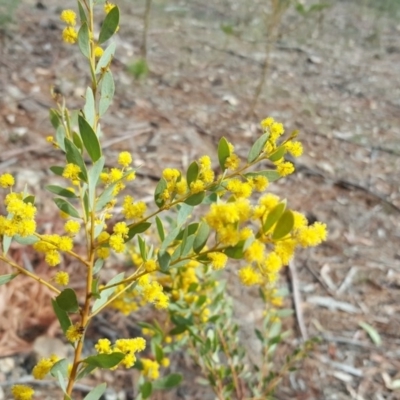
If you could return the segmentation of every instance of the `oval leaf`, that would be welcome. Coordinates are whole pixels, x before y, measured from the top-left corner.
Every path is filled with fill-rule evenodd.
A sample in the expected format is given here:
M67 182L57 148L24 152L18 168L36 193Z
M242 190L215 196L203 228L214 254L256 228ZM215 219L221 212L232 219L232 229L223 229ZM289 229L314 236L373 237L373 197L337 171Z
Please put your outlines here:
M102 72L102 70L106 69L111 62L111 61L116 49L116 47L115 43L111 43L106 49L103 53L97 64L96 69L96 74L98 74Z
M110 70L108 70L103 76L103 78L101 88L101 93L99 105L99 117L103 116L111 104L113 100L115 90L115 86L112 74Z
M57 185L49 185L45 186L45 189L52 193L56 194L63 197L70 198L77 198L77 196L71 190L61 187Z
M255 161L259 156L262 152L267 141L269 137L269 133L266 133L259 137L253 145L248 155L248 163L251 163Z
M204 191L192 195L185 200L184 203L191 206L195 206L201 204L204 199L205 195L206 192Z
M81 170L80 177L83 181L87 183L87 170L82 156L77 146L72 142L69 139L65 138L64 141L66 156L68 163L72 163L79 166Z
M78 311L79 310L79 306L76 294L74 290L70 288L66 288L57 296L55 300L56 300L58 306L64 311L68 313L74 313Z
M101 149L99 141L97 136L93 129L90 125L85 118L80 115L79 114L78 121L80 134L85 147L89 155L93 162L96 162L101 156Z
M111 10L107 15L102 25L99 37L98 42L99 45L111 38L116 31L119 24L119 8L116 6L111 9Z
M201 223L194 241L193 245L193 249L197 254L203 249L207 242L210 233L210 229L209 225L204 222L201 222Z
M0 286L9 282L13 280L19 274L6 274L8 275L4 275L0 276Z
M106 390L106 383L103 383L97 386L93 389L85 396L84 400L99 400Z
M146 399L150 397L152 393L152 383L148 381L144 383L140 386L140 392L142 396L143 399Z
M165 271L164 272L168 270L171 260L171 256L168 252L164 252L160 253L160 251L157 256L161 271Z
M197 180L199 173L199 166L197 162L195 161L193 161L190 165L187 171L186 177L188 186L190 186L191 183Z
M278 220L286 209L286 203L287 202L283 201L273 208L269 213L263 226L263 232L266 233Z
M294 217L292 211L288 210L286 210L281 216L276 224L276 225L273 232L272 237L273 240L278 240L284 237L288 234L290 233L293 228L294 224Z
M153 388L158 390L163 389L170 389L177 386L181 383L182 379L182 375L178 374L172 374L164 378L160 379L153 383Z
M286 150L284 146L281 146L277 148L277 149L273 154L268 157L269 160L274 162L280 160L283 156L285 154Z
M163 178L161 178L156 187L154 196L156 205L160 208L164 205L165 202L166 201L161 198L161 196L166 188L167 190L167 183L165 179Z
M222 137L219 142L218 147L218 157L220 166L223 172L224 171L226 170L225 164L226 160L230 155L230 150L228 142L225 137Z
M80 29L79 28L78 37L78 46L82 53L86 58L90 58L90 43L89 30L88 26L86 22L83 22Z
M68 202L65 200L60 198L57 198L53 199L57 207L63 212L67 214L72 217L76 218L80 218L79 212Z
M165 233L163 225L162 220L157 216L155 220L156 220L156 224L159 237L162 242L165 238Z
M87 364L95 367L108 369L116 366L124 359L125 355L126 354L118 352L114 352L110 354L99 354L95 356L90 356L83 360L83 362Z
M60 324L61 328L64 333L65 334L68 329L71 325L72 324L67 312L62 309L61 309L56 300L52 299L51 301L52 303L53 309L55 313Z
M137 234L139 234L145 232L151 225L151 223L149 222L145 222L138 224L130 228L128 234L128 238L124 241L126 242L130 240Z
M267 178L269 182L273 182L281 178L281 175L275 170L262 170L260 171L254 172L250 172L245 174L246 177L250 177L263 176Z

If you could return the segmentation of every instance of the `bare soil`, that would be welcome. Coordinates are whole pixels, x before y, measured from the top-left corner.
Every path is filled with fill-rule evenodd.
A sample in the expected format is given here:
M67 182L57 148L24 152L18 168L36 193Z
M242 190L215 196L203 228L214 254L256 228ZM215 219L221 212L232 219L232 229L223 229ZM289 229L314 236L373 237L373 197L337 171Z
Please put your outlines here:
M287 324L295 332L291 343L302 340L297 321L304 319L307 335L320 337L322 342L299 370L284 382L277 395L278 399L319 400L399 400L400 393L391 383L400 377L400 69L399 14L383 12L366 1L331 1L331 6L321 12L303 17L291 9L283 17L278 40L272 47L266 85L254 113L249 116L248 109L260 76L261 65L265 56L265 38L261 11L266 7L261 1L243 2L220 0L209 3L191 0L168 3L160 0L153 3L148 40L148 59L151 71L146 80L136 81L127 68L139 57L142 37L144 3L123 1L121 29L116 38L118 48L112 68L116 83L115 101L103 124L107 157L114 158L122 149L131 151L141 172L132 189L135 196L150 202L157 177L166 166L184 168L194 159L204 154L214 154L218 139L224 135L235 144L239 154L245 155L259 133L258 122L269 115L284 123L288 131L298 129L306 152L296 163L298 173L271 186L271 190L288 199L290 207L307 213L308 217L326 222L329 227L329 240L313 251L303 251L295 261L296 276L282 277L282 285L300 293L299 311ZM43 197L43 187L54 179L47 166L59 163L58 152L49 150L44 138L53 133L48 117L48 109L54 106L50 93L52 85L65 96L70 108L80 109L87 80L83 60L76 48L61 44L60 4L53 0L36 3L30 0L23 0L12 23L0 31L0 172L10 171L16 174L19 188L28 187L38 198L43 230L57 230L56 212L49 199ZM9 399L9 384L29 379L35 340L45 334L56 348L64 348L57 340L57 324L47 303L51 295L22 277L0 288L0 376L0 398ZM157 399L213 399L210 391L196 383L198 371L184 360L174 360L174 368L186 369L186 380L180 389ZM254 298L232 284L231 293L242 297L236 315L250 331L257 323L258 310L253 308ZM15 247L12 251L17 261L45 275L47 268L32 251ZM118 373L119 398L129 398L133 385L131 375ZM359 322L369 323L379 334L383 345L376 346ZM47 382L37 387L43 398L57 398ZM130 332L123 318L111 315L114 326L123 332ZM74 285L79 289L80 279L78 265L70 264ZM233 24L235 35L227 36L220 28L221 24ZM243 334L251 352L253 336L244 330ZM0 274L9 273L9 267L0 264ZM73 1L65 0L62 7L75 7ZM114 377L106 375L111 387Z

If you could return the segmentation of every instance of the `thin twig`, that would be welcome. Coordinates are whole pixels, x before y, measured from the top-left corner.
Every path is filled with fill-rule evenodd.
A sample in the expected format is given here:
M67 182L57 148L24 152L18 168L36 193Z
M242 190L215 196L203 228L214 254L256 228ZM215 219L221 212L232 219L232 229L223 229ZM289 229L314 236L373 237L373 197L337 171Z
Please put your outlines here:
M294 306L296 317L300 332L304 341L307 341L309 338L307 330L304 321L301 305L302 305L302 301L299 288L298 281L298 277L297 273L296 266L293 260L291 260L288 266L290 274L292 289L292 293Z

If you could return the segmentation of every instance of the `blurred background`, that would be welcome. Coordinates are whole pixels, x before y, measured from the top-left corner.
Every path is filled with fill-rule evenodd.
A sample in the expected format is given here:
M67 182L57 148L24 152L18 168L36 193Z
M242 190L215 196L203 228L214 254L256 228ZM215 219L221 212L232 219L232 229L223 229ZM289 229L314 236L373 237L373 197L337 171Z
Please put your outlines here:
M308 335L322 337L322 342L300 371L290 376L278 395L280 399L400 399L400 15L400 0L227 0L203 1L122 0L117 3L122 11L121 28L116 38L117 50L112 68L116 85L115 101L103 124L105 153L112 161L122 149L130 151L140 169L133 188L134 196L151 203L153 190L163 167L187 168L192 160L204 154L216 155L216 144L223 135L236 145L237 152L244 155L260 133L259 122L268 115L283 123L288 131L297 130L305 148L304 155L296 161L297 173L271 186L272 191L287 199L290 207L305 212L311 221L317 219L328 224L329 240L315 250L302 253L296 260L297 280L282 278L282 286L296 287L301 295L300 307ZM37 197L41 225L44 230L55 231L61 227L51 200L43 195L42 188L53 179L47 166L57 164L57 152L49 150L44 138L53 133L47 110L54 105L50 88L66 97L69 109L80 109L88 78L84 61L76 47L61 43L62 23L58 16L62 9L77 7L74 1L39 0L0 0L0 172L9 171L16 174L19 191L26 185ZM22 278L0 288L0 389L30 373L29 360L32 355L43 351L43 337L55 339L52 345L61 350L55 319L48 303L49 293ZM236 316L244 325L242 335L252 349L252 331L262 310L255 306L252 296L232 282L230 292L239 299ZM47 267L29 249L14 247L12 251L16 260L45 275ZM175 392L164 398L207 399L212 395L194 381L183 384L181 398ZM296 338L301 338L295 315L286 322ZM75 284L79 287L79 270L72 264L71 270L76 271ZM372 340L362 323L372 327ZM10 272L7 266L0 265L1 274ZM10 301L14 304L12 310L5 305Z

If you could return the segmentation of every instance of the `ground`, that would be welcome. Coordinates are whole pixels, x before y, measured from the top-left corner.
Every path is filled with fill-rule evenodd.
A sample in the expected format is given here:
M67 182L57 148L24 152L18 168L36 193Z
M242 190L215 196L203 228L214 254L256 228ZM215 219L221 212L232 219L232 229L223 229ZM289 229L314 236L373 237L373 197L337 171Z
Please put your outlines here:
M309 218L326 222L329 227L329 240L313 251L305 251L296 259L288 280L282 275L282 284L298 295L293 303L298 312L287 324L293 328L293 344L305 336L319 336L322 341L300 370L285 381L277 395L279 399L341 400L346 399L400 400L393 382L400 378L400 218L400 73L399 11L395 0L378 3L367 1L330 1L328 8L302 16L291 7L282 17L278 36L271 46L265 87L253 113L249 109L265 57L265 37L262 14L269 1L240 2L232 0L220 0L210 3L188 0L171 3L158 0L153 3L148 40L149 77L136 81L128 67L139 58L142 35L144 2L122 2L123 18L116 40L118 48L112 68L116 82L115 101L103 124L107 157L115 157L121 149L131 151L141 171L134 187L136 197L150 202L156 181L164 167L187 167L192 160L203 154L214 154L219 137L225 136L235 144L239 154L245 155L259 133L259 121L269 115L282 122L288 131L298 129L306 152L296 163L298 173L271 186L271 190L288 200L290 207L307 213ZM44 138L53 133L48 118L48 108L55 106L49 93L52 85L65 96L70 108L80 108L87 80L82 57L75 48L61 43L60 4L53 0L36 3L30 0L23 0L10 23L0 30L0 172L10 171L16 174L19 188L26 186L36 195L44 231L58 230L54 207L42 194L42 187L54 178L47 168L59 161L57 152L49 150ZM9 383L29 380L32 352L49 351L48 346L64 347L56 338L58 329L48 302L49 294L27 280L20 278L0 288L0 398L8 398ZM168 398L212 399L210 392L196 383L196 369L175 359L176 366L188 369L185 383L179 391L170 393ZM261 312L252 306L254 299L232 284L231 292L242 300L237 305L237 317L250 332ZM15 260L45 275L47 267L36 259L32 251L13 247ZM379 335L383 344L377 346L360 323L368 323ZM118 374L122 394L128 393L133 384L129 376ZM74 287L79 288L80 280L78 266L71 265ZM52 387L45 383L39 387L44 398L52 398ZM127 331L124 321L113 315L115 327ZM223 32L221 24L234 28L231 36ZM243 332L251 351L253 337ZM0 264L1 274L9 273L9 267ZM74 7L74 3L66 0L62 6ZM44 345L37 339L50 337Z

